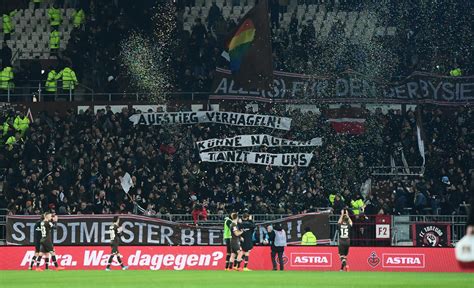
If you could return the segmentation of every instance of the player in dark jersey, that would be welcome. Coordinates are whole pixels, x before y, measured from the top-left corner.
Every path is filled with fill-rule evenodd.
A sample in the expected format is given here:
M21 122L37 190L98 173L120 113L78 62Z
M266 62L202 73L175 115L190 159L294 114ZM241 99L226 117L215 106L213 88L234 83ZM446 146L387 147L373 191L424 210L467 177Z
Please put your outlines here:
M48 270L49 268L49 260L50 256L53 263L57 270L63 270L64 268L58 265L53 245L52 230L56 228L54 223L58 221L58 217L50 213L44 213L44 220L41 222L40 227L41 232L40 249L41 254L37 259L37 266L36 271L41 271L43 270L39 267L42 256L45 256L45 269Z
M349 216L347 208L341 211L341 215L338 221L339 237L339 242L338 249L341 262L341 266L340 271L348 271L349 267L347 264L347 257L349 252L350 242L350 230L352 226L352 221Z
M252 216L247 213L244 213L242 217L242 221L238 226L239 230L242 231L241 238L243 239L242 244L243 255L244 265L243 271L252 271L247 267L248 265L248 261L250 252L253 248L253 237L255 226L255 225L252 219Z
M231 229L231 256L229 260L229 269L231 270L233 265L234 266L234 270L239 270L242 259L242 251L240 243L240 239L242 234L242 232L238 227L238 221L239 221L237 213L232 213L231 216L232 222L230 227ZM235 264L234 265L234 260L236 260Z
M106 271L111 271L110 267L113 260L114 256L116 256L118 262L123 270L127 270L129 266L125 266L122 261L122 256L119 252L118 247L120 242L120 238L122 230L120 226L119 225L120 220L118 216L114 216L112 225L109 227L109 231L111 243L111 254L108 260L108 265L107 263Z
M34 230L34 238L33 242L35 247L35 253L30 263L29 270L32 270L38 258L40 259L42 258L39 258L41 252L40 251L40 241L42 237L41 236L41 223L44 219L44 217L42 214L39 221L35 223Z

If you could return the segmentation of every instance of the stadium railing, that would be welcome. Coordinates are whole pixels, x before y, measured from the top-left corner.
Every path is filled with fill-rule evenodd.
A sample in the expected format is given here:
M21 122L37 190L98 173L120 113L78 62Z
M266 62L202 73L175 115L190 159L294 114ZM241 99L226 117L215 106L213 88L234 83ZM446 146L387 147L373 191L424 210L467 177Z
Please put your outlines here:
M148 93L129 92L115 93L97 93L87 86L80 84L73 90L65 91L61 89L61 84L58 82L58 91L55 93L46 93L44 85L40 82L21 87L9 88L6 90L0 90L0 102L14 103L17 102L32 102L55 101L80 102L78 101L91 102L109 102L132 101L150 101L150 99L154 99L154 96ZM208 100L209 92L166 92L164 98L167 100L183 101Z
M366 216L364 220L354 220L353 235L352 233L351 245L356 246L413 246L414 235L411 234L412 225L422 223L436 223L449 224L452 244L458 242L465 234L467 219L467 215L391 215L391 231L389 239L376 239L375 235L376 215L373 216ZM148 216L178 223L194 225L194 221L191 214L167 214L165 215L154 215ZM287 214L253 214L256 224L275 221L290 216ZM338 240L338 236L337 222L340 215L330 215L329 218L331 245L337 245ZM198 225L203 226L221 226L225 215L219 214L209 214L206 221L199 220ZM6 234L6 219L7 209L0 209L0 245L5 244Z
M375 234L376 232L376 215L373 216L366 216L364 220L360 221L355 220L354 225L352 230L351 245L356 246L413 246L414 236L412 232L412 226L415 224L425 223L442 224L449 224L449 232L451 236L451 243L454 244L458 241L465 235L467 219L467 215L390 215L391 223L390 239L377 239ZM330 224L331 245L336 245L338 241L338 236L337 222L340 215L331 215L329 220Z
M372 175L377 176L423 176L423 175L425 171L425 167L423 166L371 166L373 167L369 167Z
M8 209L2 208L0 208L0 245L3 245L7 243L5 243L6 237L6 216L8 212Z
M191 214L165 214L161 215L159 214L157 215L148 215L151 217L159 218L165 220L186 224L193 224L194 220ZM268 222L277 220L290 216L287 214L252 214L253 218L255 222L259 224L264 222ZM199 225L206 226L211 226L222 225L223 222L226 215L220 214L207 214L207 221L199 220L198 223Z
M401 215L397 216L392 216L392 246L412 246L414 235L412 233L411 228L413 224L424 223L436 223L449 224L451 238L451 242L455 243L461 239L465 235L467 219L467 215Z

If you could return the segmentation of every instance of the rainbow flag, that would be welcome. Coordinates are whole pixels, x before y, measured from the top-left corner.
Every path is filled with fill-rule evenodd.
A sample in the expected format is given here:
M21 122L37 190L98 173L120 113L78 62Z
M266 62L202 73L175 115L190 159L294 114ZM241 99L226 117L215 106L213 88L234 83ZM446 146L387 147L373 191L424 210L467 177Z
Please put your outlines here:
M240 21L235 30L228 35L227 40L224 45L225 49L223 55L229 62L229 67L232 73L234 82L236 87L247 89L270 89L270 86L273 81L273 69L272 58L271 37L268 13L268 0L260 0L257 5L250 10Z
M255 38L255 34L256 30L254 24L251 19L245 19L245 20L231 39L227 47L229 52L230 62L230 69L232 73L238 72L240 68L242 60L250 48Z

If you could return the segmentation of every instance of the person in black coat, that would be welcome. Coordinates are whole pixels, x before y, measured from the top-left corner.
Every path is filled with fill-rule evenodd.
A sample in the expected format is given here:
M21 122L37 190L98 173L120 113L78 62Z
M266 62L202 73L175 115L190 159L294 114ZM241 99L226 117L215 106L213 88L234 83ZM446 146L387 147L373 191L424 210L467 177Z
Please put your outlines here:
M2 66L2 67L6 67L11 66L12 52L11 48L7 45L6 41L4 41L3 44L0 54L1 54Z

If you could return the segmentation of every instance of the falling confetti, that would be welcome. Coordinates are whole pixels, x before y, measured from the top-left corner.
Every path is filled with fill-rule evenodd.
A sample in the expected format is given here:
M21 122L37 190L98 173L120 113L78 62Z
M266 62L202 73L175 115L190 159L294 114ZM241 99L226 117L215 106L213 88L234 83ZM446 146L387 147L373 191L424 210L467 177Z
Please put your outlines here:
M133 84L138 90L149 94L149 100L160 103L165 103L167 93L171 91L174 86L175 75L173 75L171 68L173 46L176 44L173 38L176 27L175 7L171 2L154 7L156 12L153 17L153 35L148 35L135 31L130 34L121 44L121 59Z

